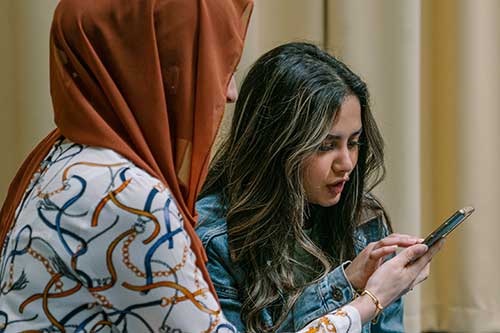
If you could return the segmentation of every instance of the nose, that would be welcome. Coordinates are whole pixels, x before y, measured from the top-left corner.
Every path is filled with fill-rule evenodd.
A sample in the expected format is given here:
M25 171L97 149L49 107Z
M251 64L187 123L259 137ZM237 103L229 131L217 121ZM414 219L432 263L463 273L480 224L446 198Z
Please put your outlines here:
M238 92L236 82L234 75L233 75L228 85L226 95L226 102L229 103L233 103L237 100L238 94Z
M343 148L339 150L337 155L335 157L332 162L332 170L337 174L349 173L353 170L354 166L353 157L352 159L351 153L346 145Z

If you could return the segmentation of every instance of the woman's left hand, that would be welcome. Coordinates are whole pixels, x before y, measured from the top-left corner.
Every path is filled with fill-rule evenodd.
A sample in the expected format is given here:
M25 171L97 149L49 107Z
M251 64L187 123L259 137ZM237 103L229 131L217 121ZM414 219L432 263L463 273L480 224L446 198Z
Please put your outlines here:
M408 235L394 233L378 241L370 243L360 252L346 268L345 271L347 278L355 290L359 290L364 289L367 282L370 277L381 264L386 256L396 252L398 247L408 247L420 242L420 238Z

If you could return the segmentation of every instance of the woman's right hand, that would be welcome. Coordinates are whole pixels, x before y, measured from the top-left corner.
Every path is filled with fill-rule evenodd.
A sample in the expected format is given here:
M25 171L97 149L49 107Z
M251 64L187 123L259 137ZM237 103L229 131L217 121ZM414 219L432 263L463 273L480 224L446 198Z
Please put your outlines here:
M381 306L386 307L400 297L427 278L430 271L430 262L434 255L440 250L444 243L444 238L429 249L425 244L418 244L408 247L396 256L381 265L376 270L367 281L365 289L370 291L378 300ZM367 322L377 313L375 303L368 294L355 299L350 304L358 310L362 324Z
M355 290L360 290L365 289L367 282L372 275L380 266L385 258L389 255L395 253L399 247L407 248L419 242L419 238L413 236L401 234L392 234L378 241L370 243L359 253L345 269L345 275Z
M384 308L422 282L428 277L430 270L430 262L435 254L441 249L444 243L444 239L428 249L425 244L417 244L407 248L393 258L382 264L373 274L369 279L366 285L366 289L373 293L378 299Z

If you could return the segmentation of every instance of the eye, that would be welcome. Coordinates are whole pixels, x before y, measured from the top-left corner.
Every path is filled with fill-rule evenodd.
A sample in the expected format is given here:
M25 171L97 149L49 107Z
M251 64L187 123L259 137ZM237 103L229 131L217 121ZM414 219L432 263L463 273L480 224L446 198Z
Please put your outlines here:
M337 149L338 147L338 143L335 141L325 141L327 142L323 142L318 148L319 151L324 152L325 152Z
M360 141L354 140L350 141L347 144L349 150L356 150L360 148L363 144Z
M329 141L331 142L326 142L322 143L318 148L318 151L323 152L331 151L340 149L340 143L336 141ZM363 144L363 143L357 140L351 140L347 142L347 146L348 150L353 151L359 150L359 149Z

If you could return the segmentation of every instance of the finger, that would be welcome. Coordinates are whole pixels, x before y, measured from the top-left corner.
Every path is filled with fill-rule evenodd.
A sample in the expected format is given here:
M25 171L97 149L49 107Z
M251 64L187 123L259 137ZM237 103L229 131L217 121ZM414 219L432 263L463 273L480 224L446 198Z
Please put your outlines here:
M407 234L393 233L384 238L384 239L388 238L392 238L409 239L414 239L418 240L420 238L412 235Z
M446 240L442 239L439 241L429 249L426 253L409 262L411 264L409 268L413 270L414 272L418 272L422 270L432 259L435 254L438 253L444 244L445 241ZM426 246L423 244L419 244L417 245L422 245Z
M445 239L441 239L432 246L429 249L428 253L425 254L424 257L425 258L429 261L431 261L434 255L438 253L442 248L445 242Z
M383 247L388 246L396 245L402 247L407 247L415 244L418 242L418 238L413 237L406 235L401 235L399 236L389 236L379 241L374 245L374 249Z
M389 246L385 246L380 248L378 248L370 252L369 257L369 259L373 260L377 260L382 258L390 254L395 253L398 247L397 245L393 245Z
M430 263L428 263L420 272L417 277L412 284L411 288L413 289L415 286L421 283L427 279L430 273Z
M394 259L404 266L408 265L410 263L414 262L418 262L419 258L423 257L426 252L428 252L428 247L424 244L416 244L407 248L397 255ZM418 271L420 271L425 265L426 264L421 264L419 267Z

